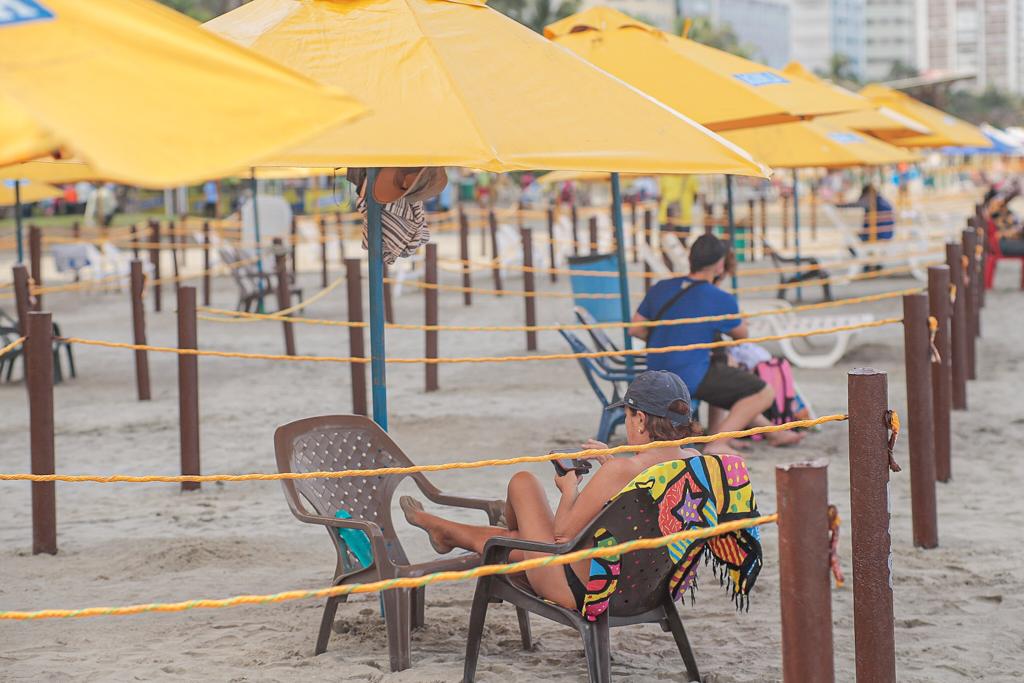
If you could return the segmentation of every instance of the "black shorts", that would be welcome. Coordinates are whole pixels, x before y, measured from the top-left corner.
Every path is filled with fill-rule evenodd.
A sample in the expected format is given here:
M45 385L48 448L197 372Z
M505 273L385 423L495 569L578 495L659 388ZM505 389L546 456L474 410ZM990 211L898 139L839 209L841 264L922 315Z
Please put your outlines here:
M686 236L690 235L691 229L690 225L667 223L662 225L661 228L663 232L673 232L679 235Z
M718 363L713 363L694 394L694 398L719 408L730 409L737 401L757 393L765 387L766 383L756 375L742 369Z

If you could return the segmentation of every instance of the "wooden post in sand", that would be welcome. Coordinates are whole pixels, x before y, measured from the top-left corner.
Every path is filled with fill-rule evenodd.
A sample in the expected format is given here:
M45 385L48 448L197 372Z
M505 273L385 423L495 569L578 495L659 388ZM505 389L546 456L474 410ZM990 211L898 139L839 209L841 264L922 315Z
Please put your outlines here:
M490 237L492 252L492 273L494 288L498 290L503 289L502 283L497 234L498 228L495 212L491 209L488 213L488 224L490 233Z
M579 255L578 217L577 205L576 207L575 198L573 198L570 208L571 226L571 236L573 253L574 257Z
M31 474L50 475L55 474L54 413L53 385L54 381L52 318L49 312L30 312L28 316L25 349L25 367L29 406ZM57 554L57 544L55 482L31 482L31 495L33 539L33 554Z
M556 270L557 266L556 261L556 248L554 226L554 210L550 206L547 210L547 223L549 252L550 274L550 280L552 283L557 282L558 276Z
M347 301L348 319L350 323L364 323L361 280L361 259L346 259ZM354 362L349 364L351 376L353 414L368 416L366 370L366 363ZM354 358L365 358L365 348L364 327L352 325L349 329L350 356Z
M209 221L204 221L202 226L203 240L203 274L202 278L203 296L203 305L207 307L211 306L211 255L210 226Z
M936 508L933 400L928 301L927 294L911 294L903 296L906 390L908 406L907 425L909 437L913 542L916 547L933 548L938 545L937 514Z
M459 211L459 220L460 240L459 244L462 275L462 287L466 289L463 293L463 298L464 306L470 306L472 303L472 292L468 291L468 288L472 287L470 255L469 238L469 224L467 215L460 204Z
M641 237L638 224L638 203L636 199L632 199L629 203L630 207L630 220L632 243L632 261L635 265L640 262L639 249Z
M160 312L162 308L162 290L159 282L161 275L160 263L161 261L160 246L161 242L160 227L160 222L156 220L149 221L150 233L150 261L153 265L153 275L154 281L151 288L153 295L154 312Z
M895 648L889 496L888 411L887 376L885 372L863 368L848 372L849 447L851 512L851 556L853 564L853 595L856 677L860 683L896 683ZM827 538L823 536L820 542L824 545Z
M287 267L287 250L284 246L281 238L275 237L273 241L273 250L275 258L276 295L279 312L290 308L290 296L291 290L289 273ZM291 356L296 355L293 323L289 321L282 321L286 355Z
M424 324L428 326L438 326L439 312L439 293L436 288L427 286L424 290L425 313L424 318ZM436 285L438 280L437 261L437 245L429 242L426 246L424 281L428 285ZM437 391L439 388L438 363L425 363L425 392ZM425 330L425 358L438 358L438 330Z
M133 342L137 345L146 345L147 341L145 325L144 290L144 276L141 260L133 259L130 265L130 290L133 325ZM137 383L137 395L139 401L150 400L151 396L148 356L145 350L138 349L134 351L135 357L135 371Z
M522 228L520 232L522 245L524 270L523 274L525 317L527 326L536 326L535 274L532 269L533 265L532 231L528 228ZM527 350L532 351L537 350L537 334L535 330L526 330Z
M598 253L599 236L598 231L598 220L596 216L591 216L588 221L589 239L588 254L592 255Z
M977 292L978 282L976 262L976 235L973 230L963 230L962 235L962 250L966 280L963 294L966 314L967 380L973 380L977 378L976 340L979 335L979 326L978 297Z
M827 460L776 466L776 480L778 520L778 557L780 589L783 672L783 680L789 682L831 683L834 679L833 633L831 602L830 552L827 541L829 530Z
M951 368L949 267L944 265L928 267L928 284L929 314L938 322L933 343L939 356L939 362L933 362L931 367L932 375L935 463L936 477L937 481L946 482L951 479L951 425L950 418L952 385Z
M327 242L327 229L326 218L321 217L319 221L319 233L321 261L321 288L326 288L328 284Z
M181 475L200 475L199 404L198 379L198 357L194 355L178 354L179 420ZM179 287L178 292L178 309L177 313L179 349L197 349L196 292L195 287ZM197 482L181 482L181 491L198 490L201 484Z
M40 227L33 225L29 227L29 241L30 266L33 285L30 289L34 291L43 286L43 282L41 269L42 247L42 236ZM32 310L39 312L42 308L43 297L41 293L36 293L33 301Z
M648 252L653 253L652 241L653 229L653 214L652 210L648 209L644 213L644 238L648 247ZM653 271L653 264L645 259L643 263L644 271L644 290L645 294L649 291L652 285L652 277L649 276Z
M950 331L951 351L952 409L966 411L967 407L967 338L967 332L965 299L965 289L963 281L962 258L962 248L960 244L948 243L946 247L947 265L949 269L951 299L952 301Z

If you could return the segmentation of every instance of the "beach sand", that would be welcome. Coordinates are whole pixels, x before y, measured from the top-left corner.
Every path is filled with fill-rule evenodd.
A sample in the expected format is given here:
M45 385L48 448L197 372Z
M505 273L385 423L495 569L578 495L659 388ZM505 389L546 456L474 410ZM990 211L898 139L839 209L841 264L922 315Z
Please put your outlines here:
M1024 481L1024 419L1020 411L1021 341L1024 318L1015 265L1003 268L983 315L977 380L969 384L970 411L953 413L953 482L938 485L940 547L916 550L911 539L907 438L900 438L895 455L905 468L891 482L897 664L900 681L1019 680L1024 676L1024 561L1019 522L1024 505L1014 483ZM31 555L30 485L9 481L0 485L4 524L0 530L0 609L70 608L207 598L329 586L335 553L323 529L301 524L290 515L278 482L204 484L201 491L182 494L176 484L58 484L59 555ZM461 677L472 582L433 586L427 591L426 626L413 633L411 670L389 672L385 632L376 595L357 596L341 606L327 653L312 656L323 602L304 600L266 606L74 620L0 623L0 678L7 680L458 681ZM422 366L389 365L391 434L417 464L531 454L579 445L597 426L597 403L575 361L441 366L439 393L424 394ZM78 378L56 387L56 454L59 473L175 474L178 467L178 416L175 356L150 353L154 396L151 402L136 402L131 352L77 346ZM275 427L297 418L350 411L349 370L343 365L201 358L200 366L202 463L204 473L275 472L272 438ZM775 528L764 531L765 566L746 613L738 613L706 568L695 601L679 608L706 681L736 683L781 680L780 625ZM837 680L854 680L847 427L828 423L791 450L752 444L746 455L762 512L774 511L774 465L818 457L829 459L830 496L843 517L840 557L849 582L832 593ZM535 652L521 652L513 608L497 604L489 613L479 665L479 681L583 681L587 674L577 633L534 617ZM850 353L831 370L796 370L797 380L819 415L846 411L846 371L866 365L888 371L891 405L906 416L902 328L889 326L862 332ZM614 629L612 674L617 681L686 680L673 639L652 625ZM54 294L46 303L68 335L119 341L130 340L129 303L125 294ZM0 471L24 472L30 463L24 384L0 384ZM276 323L224 324L200 321L201 348L282 353L281 329ZM457 293L441 295L441 322L474 324L521 323L522 299L481 296L467 309ZM521 333L442 333L442 356L523 354L526 341ZM512 467L434 473L430 478L446 491L500 498ZM337 328L297 326L299 353L347 355L347 331ZM174 293L165 293L164 313L148 313L150 344L175 345ZM422 332L393 331L387 341L392 356L420 356L424 350ZM841 287L837 297L912 287L909 278L889 278ZM397 322L422 323L422 295L413 289L396 300ZM307 309L310 316L345 318L343 287ZM431 556L425 535L401 522L399 533L413 561ZM538 300L540 322L570 322L569 300ZM217 281L214 305L234 307L234 286L224 277ZM897 299L857 307L883 318L899 314ZM557 332L542 332L541 352L568 351ZM485 522L478 511L446 511L459 520ZM307 296L316 290L318 274L302 274ZM547 480L552 474L548 463L526 467ZM476 286L490 286L488 273L479 273ZM505 286L518 289L521 280L511 276Z

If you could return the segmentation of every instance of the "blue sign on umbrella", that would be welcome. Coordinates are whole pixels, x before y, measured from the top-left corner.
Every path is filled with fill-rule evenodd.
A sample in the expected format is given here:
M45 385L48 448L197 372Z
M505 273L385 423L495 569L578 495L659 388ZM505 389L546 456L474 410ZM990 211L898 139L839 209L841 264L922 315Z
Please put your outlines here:
M54 19L53 13L36 0L0 0L0 27L37 21Z
M784 84L790 82L785 78L768 70L763 72L738 73L733 76L748 85L754 87L776 84Z

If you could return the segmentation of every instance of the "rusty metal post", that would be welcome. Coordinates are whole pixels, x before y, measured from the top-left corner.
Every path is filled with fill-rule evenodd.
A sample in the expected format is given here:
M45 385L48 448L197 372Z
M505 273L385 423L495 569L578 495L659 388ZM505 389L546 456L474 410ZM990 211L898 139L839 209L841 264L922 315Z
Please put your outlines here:
M154 312L160 312L162 308L162 290L159 281L161 277L161 272L160 265L161 259L160 248L161 238L159 221L153 220L149 221L150 233L150 260L153 265L153 274L154 282L151 288L153 295Z
M951 349L950 354L952 387L951 394L952 408L956 410L967 410L967 350L967 334L965 301L962 265L962 248L960 244L946 243L947 265L949 269L952 297L950 328Z
M588 221L588 233L589 239L588 254L596 254L598 250L599 237L598 232L598 221L596 216L591 216Z
M139 240L137 224L133 222L130 227L130 238L132 245L133 259L139 259L139 251L138 242Z
M202 279L203 295L203 305L209 307L211 303L211 253L210 228L209 221L204 221L202 226L203 240L203 275Z
M52 326L52 315L47 312L29 312L25 348L25 369L29 408L31 473L45 475L55 474L54 415L53 385L54 381ZM56 507L55 482L32 482L31 489L33 544L33 554L47 553L57 554Z
M503 289L499 259L498 243L497 236L497 224L495 212L492 210L488 212L488 221L493 260L492 261L492 273L494 288L499 290Z
M200 475L199 404L198 379L198 356L178 354L179 416L181 475ZM195 287L179 287L177 292L178 306L177 316L179 349L197 349L196 294ZM181 491L198 490L201 484L197 482L181 482Z
M321 287L326 288L328 284L327 242L327 230L326 219L321 217L319 221L320 248L321 260Z
M834 667L829 540L827 460L815 461L776 466L776 480L778 520L778 558L780 585L783 681L799 683L805 682L826 683L834 682Z
M298 236L297 219L294 215L290 223L290 229L289 233L290 245L291 271L295 273L298 273L297 252Z
M789 249L790 245L789 209L789 195L782 195L782 212L781 221L783 237L783 249Z
M290 296L290 277L287 267L288 250L284 246L281 238L275 237L273 241L273 249L275 257L275 270L277 290L276 291L278 310L282 311L291 307ZM291 356L296 355L293 323L286 321L282 321L286 355Z
M32 279L34 287L32 289L43 287L43 282L41 269L42 247L42 233L38 226L33 225L29 227L29 243L30 265ZM39 311L42 309L42 303L43 299L42 294L36 293L33 300L32 310Z
M638 229L638 213L637 200L633 198L630 202L630 220L633 254L632 262L637 265L640 261L639 250L641 236Z
M944 265L928 267L928 285L929 313L938 323L934 344L939 355L939 362L933 362L931 366L932 376L935 468L937 481L946 482L951 479L951 425L950 420L952 385L951 368L949 268Z
M520 230L523 253L524 273L523 272L525 314L527 326L536 326L536 319L535 274L532 269L533 263L532 232L528 227ZM532 351L537 350L537 334L535 330L526 330L527 350Z
M551 271L550 274L550 280L552 283L557 282L558 276L556 270L557 266L556 261L556 248L554 226L554 211L550 206L547 210L547 222L549 253L549 259Z
M32 298L29 283L29 275L27 267L24 264L20 263L12 267L13 283L18 321L19 336L27 336L28 322L29 313L32 309ZM27 366L27 354L26 356L26 368Z
M181 281L179 278L179 269L178 250L176 230L174 221L168 221L168 235L171 248L173 280L175 291L181 288Z
M347 302L348 320L352 323L363 323L363 300L361 282L361 261L357 258L345 260L347 287ZM368 416L366 370L366 363L350 363L352 394L352 413L359 415ZM354 358L366 358L365 349L364 328L360 326L349 326L349 355Z
M144 291L144 283L143 264L139 259L133 259L130 265L130 290L133 327L133 342L137 345L147 345L147 340L145 322L145 311L143 295ZM138 401L151 400L150 378L147 352L143 350L134 350Z
M462 287L467 288L472 287L471 272L469 237L469 224L467 216L462 207L460 205L459 210L459 242L462 277ZM469 290L463 292L463 301L465 306L470 306L472 303L472 294Z
M424 289L425 312L424 321L426 326L435 326L439 324L439 291L435 288L429 287ZM438 281L437 256L437 245L429 242L426 246L425 259L425 282L429 285L436 285ZM439 332L435 329L425 331L425 358L437 358L439 351ZM439 390L438 363L426 363L425 368L425 391L429 392Z
M964 270L965 279L964 292L966 331L967 380L973 380L977 378L976 340L978 335L977 287L978 281L975 257L976 236L973 230L963 230L962 235L962 251L966 266Z
M887 373L860 367L848 372L849 446L851 513L851 555L853 566L853 598L856 664L856 680L862 683L895 683L895 650L889 498Z
M932 375L928 318L930 312L927 294L903 295L906 389L908 409L907 424L909 435L912 525L914 546L924 548L935 548L938 544L936 500Z
M571 228L571 236L573 252L574 257L579 255L578 216L578 212L574 197L570 206Z
M766 197L763 195L759 197L760 219L760 224L761 244L763 245L767 238L767 220Z
M651 241L653 233L653 213L650 209L644 210L644 230L646 243L648 247L648 252L654 253ZM645 296L652 286L652 278L650 274L653 273L653 264L644 259L644 288Z

